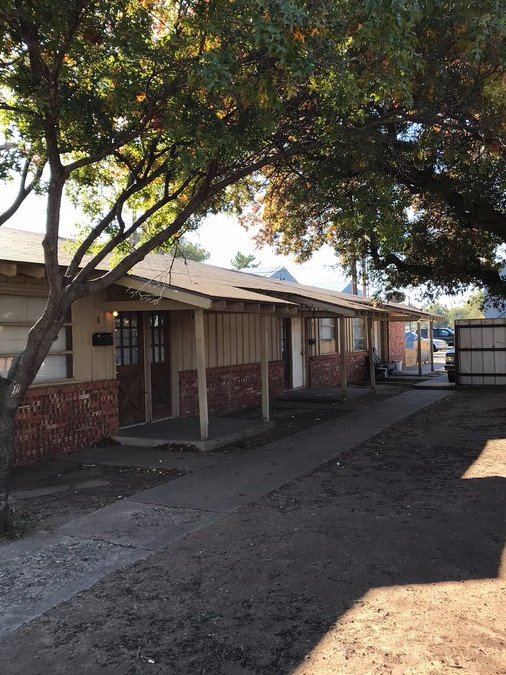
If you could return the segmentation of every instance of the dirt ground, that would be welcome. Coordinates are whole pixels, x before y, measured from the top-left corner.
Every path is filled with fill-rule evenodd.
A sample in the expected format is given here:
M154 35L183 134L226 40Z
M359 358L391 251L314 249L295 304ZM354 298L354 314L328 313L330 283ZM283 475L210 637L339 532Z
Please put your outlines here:
M437 675L459 672L471 675L506 675L506 563L504 543L506 504L506 392L461 390L299 479L130 567L111 574L91 588L8 636L0 644L0 671L11 675L66 674L70 673L263 675L292 673L296 675L385 674Z
M11 488L15 527L13 532L7 539L25 536L32 532L41 530L50 531L67 521L97 510L119 499L123 499L139 491L152 488L184 473L175 469L103 466L65 459L48 459L33 465L18 468L14 472ZM6 539L0 536L0 543Z

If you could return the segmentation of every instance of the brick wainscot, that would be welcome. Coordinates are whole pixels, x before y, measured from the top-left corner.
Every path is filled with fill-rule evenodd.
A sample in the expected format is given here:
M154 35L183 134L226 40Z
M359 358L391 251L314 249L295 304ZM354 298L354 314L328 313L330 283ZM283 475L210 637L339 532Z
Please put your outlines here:
M226 414L238 410L261 405L261 372L259 363L211 368L206 371L209 413L216 415ZM198 415L198 393L197 374L195 370L179 372L179 395L180 417ZM271 398L283 393L283 383L284 365L282 361L274 361L269 363L269 393Z
M114 380L94 382L36 386L28 391L16 415L15 464L20 465L34 462L42 458L60 453L68 453L90 445L116 431L118 427L118 400L117 396L118 382Z
M404 322L390 322L388 325L388 360L391 361L397 360L402 361L405 366L405 344L404 329L405 325Z
M340 386L341 378L340 354L336 353L310 357L308 361L309 369L309 386ZM346 367L347 377L349 382L361 382L369 379L368 360L368 355L366 351L350 352L346 356Z

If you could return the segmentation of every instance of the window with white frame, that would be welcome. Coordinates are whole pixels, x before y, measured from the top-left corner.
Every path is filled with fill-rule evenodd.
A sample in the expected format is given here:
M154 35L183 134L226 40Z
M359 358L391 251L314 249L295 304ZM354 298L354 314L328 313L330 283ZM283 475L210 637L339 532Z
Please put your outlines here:
M365 319L359 318L353 318L352 321L352 351L361 351L366 349L366 340L365 323Z
M320 340L335 340L335 319L331 318L324 318L319 320L320 322Z
M0 374L6 376L13 359L21 353L25 347L29 331L45 309L46 299L42 297L3 295L0 299ZM37 383L64 380L72 377L72 328L69 316L69 319L60 330L56 339L52 344L49 352L34 380Z

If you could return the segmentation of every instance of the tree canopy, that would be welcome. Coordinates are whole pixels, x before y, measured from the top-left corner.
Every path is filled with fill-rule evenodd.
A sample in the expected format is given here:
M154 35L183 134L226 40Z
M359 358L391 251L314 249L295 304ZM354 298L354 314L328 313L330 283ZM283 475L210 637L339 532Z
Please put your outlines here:
M44 358L44 351L52 341L57 323L74 300L112 284L149 252L167 244L186 229L194 227L206 212L216 210L229 201L227 188L266 165L303 149L312 139L296 132L307 93L317 35L312 42L309 28L322 22L327 8L311 9L301 2L200 0L169 2L158 0L74 0L6 1L0 9L0 121L3 140L0 149L0 178L18 181L18 195L0 218L0 224L7 222L32 191L45 196L47 202L44 247L49 293L48 309L32 333L25 351L1 386L16 392L17 403ZM65 269L59 266L57 248L64 191L86 214L72 263ZM95 273L111 253L115 263L107 273ZM14 386L18 376L25 384Z
M321 143L315 150L268 171L268 181L262 194L263 208L256 213L263 225L259 241L276 245L281 253L294 252L303 260L324 243L332 245L349 270L357 260L367 259L373 276L388 288L428 284L428 291L457 292L470 283L488 287L491 297L506 299L506 281L500 273L505 264L506 222L506 20L499 3L490 0L480 3L433 1L397 4L398 13L390 16L407 30L394 61L380 40L371 41L371 26L353 25L346 51L349 67L344 78L332 69L322 74L317 87L320 97L317 122Z
M256 261L254 254L244 254L239 251L237 252L230 262L233 269L240 270L246 268L254 268L258 267L260 263Z

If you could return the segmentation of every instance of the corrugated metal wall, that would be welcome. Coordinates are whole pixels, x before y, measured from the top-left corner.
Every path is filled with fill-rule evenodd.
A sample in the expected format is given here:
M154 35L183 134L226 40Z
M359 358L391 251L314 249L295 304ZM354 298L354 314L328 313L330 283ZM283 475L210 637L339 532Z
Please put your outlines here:
M455 322L456 338L456 383L464 385L506 385L506 319L485 319L459 320Z
M206 347L206 365L210 368L260 362L260 332L261 316L253 314L218 314L210 313L204 315ZM193 316L191 312L171 312L172 347L179 356L178 363L180 371L191 370L197 368L194 360L194 346L195 336ZM270 326L270 347L268 356L269 360L279 360L281 356L280 317L269 316Z

